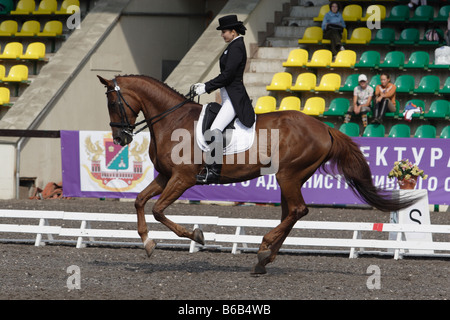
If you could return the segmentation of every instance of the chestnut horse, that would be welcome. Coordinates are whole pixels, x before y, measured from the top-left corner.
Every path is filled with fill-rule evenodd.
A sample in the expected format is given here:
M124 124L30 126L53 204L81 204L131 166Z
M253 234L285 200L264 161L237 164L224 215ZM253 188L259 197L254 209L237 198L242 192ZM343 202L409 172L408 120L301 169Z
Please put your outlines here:
M166 226L180 237L186 237L204 245L203 232L199 229L190 231L168 219L164 214L164 210L184 193L189 188L196 184L196 176L205 163L195 163L193 152L191 161L186 161L180 164L172 159L172 149L180 142L170 139L175 129L184 129L190 133L192 151L197 147L194 138L194 122L198 120L202 106L177 92L162 82L146 76L130 75L116 77L112 80L107 80L97 76L107 89L108 108L114 142L123 146L131 142L138 114L142 111L151 136L149 151L150 158L159 174L136 198L135 205L137 212L137 230L143 242L147 255L151 255L156 245L155 241L148 237L148 229L145 219L144 208L147 201L154 196L161 195L152 208L155 219ZM266 264L273 261L285 239L296 222L308 213L308 209L302 196L301 187L316 170L328 161L342 174L354 193L366 203L382 211L395 211L409 206L417 200L411 199L394 199L373 185L370 169L358 146L348 136L312 117L297 111L285 111L257 115L256 134L262 129L271 132L274 128L278 133L277 149L278 165L276 178L281 190L281 223L264 236L257 254L257 262L251 273L262 274L266 272ZM262 161L227 164L224 159L220 183L228 183L246 181L260 176L263 168L268 168L268 161ZM273 159L273 149L270 140L267 144L267 155ZM245 152L245 159L249 160L251 149Z

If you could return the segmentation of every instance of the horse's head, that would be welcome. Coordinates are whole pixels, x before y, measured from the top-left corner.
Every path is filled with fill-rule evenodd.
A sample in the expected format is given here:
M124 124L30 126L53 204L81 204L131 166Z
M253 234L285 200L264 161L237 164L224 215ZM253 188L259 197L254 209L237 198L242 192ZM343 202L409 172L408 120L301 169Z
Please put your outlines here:
M119 144L124 146L132 142L133 138L133 131L139 110L139 103L135 96L122 88L119 87L116 79L111 80L107 80L97 75L101 83L105 85L107 89L106 93L107 97L110 120L110 125L112 129L112 133L115 144Z

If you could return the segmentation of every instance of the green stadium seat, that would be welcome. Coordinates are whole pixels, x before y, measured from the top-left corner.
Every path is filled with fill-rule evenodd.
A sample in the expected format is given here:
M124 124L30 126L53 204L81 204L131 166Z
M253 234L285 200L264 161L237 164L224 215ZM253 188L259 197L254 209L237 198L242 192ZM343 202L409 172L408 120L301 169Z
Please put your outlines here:
M372 45L390 45L394 43L395 39L395 30L392 28L381 28L383 29L379 29L375 34L375 38L371 40L369 44Z
M450 77L448 77L445 82L443 88L439 90L439 94L445 94L449 95L450 93Z
M444 5L446 6L442 6L439 11L437 17L434 18L434 22L443 22L447 21L449 16L450 10L450 5Z
M334 98L330 103L329 109L322 114L325 116L345 116L346 113L350 105L350 103L349 99L345 98Z
M380 70L381 69L388 68L403 69L403 68L405 61L405 56L403 52L401 51L391 51L386 54L384 61L379 65Z
M440 80L438 76L432 75L429 75L422 77L419 84L417 88L414 89L414 93L421 93L438 94L440 86Z
M408 75L401 75L397 77L394 83L397 87L396 92L399 93L408 93L412 94L415 88L415 79L412 75L406 74Z
M410 126L406 124L397 124L392 126L389 132L388 137L399 138L409 138L411 134Z
M0 11L0 15L6 15L10 14L10 12L14 9L14 5L13 0L2 0L0 3L2 5L2 9Z
M419 99L413 99L409 100L405 103L402 114L404 114L405 109L408 104L411 103L417 106L418 107L422 108L423 112L425 109L425 103L423 100ZM412 113L412 118L419 118L423 117L423 114L418 113L414 113L413 115Z
M374 14L379 10L380 14L380 21L383 21L386 17L386 8L384 5L378 4L374 4L376 5L369 5L366 10L366 14L361 19L361 21L366 21Z
M394 45L417 45L419 42L420 38L420 34L419 29L415 28L408 28L401 31L399 38L400 39L398 39L394 41Z
M353 92L354 88L358 85L358 80L359 74L352 74L347 77L343 86L339 88L339 92Z
M369 85L375 90L377 85L381 84L380 74L379 76L379 74L375 75L374 75L369 82Z
M430 29L426 30L422 39L418 43L418 45L423 46L436 46L442 44L440 43L445 43L444 38L444 33L441 29L437 28L433 29L436 30L439 35L441 40L437 41L430 41L426 39L426 34Z
M327 125L332 128L334 128L334 124L330 122L324 121L323 123Z
M381 124L370 124L365 127L362 137L384 137L385 135L385 127Z
M344 132L342 133L346 134L351 137L358 137L360 133L360 129L358 124L357 123L349 122L348 123L344 123L340 126L339 131Z
M363 52L359 60L355 65L354 68L378 68L380 63L380 55L379 51L366 51L364 52Z
M422 51L414 51L410 56L408 61L404 66L405 69L417 68L424 69L428 69L429 61L429 56L428 52Z
M425 125L420 125L416 130L414 136L414 138L436 138L436 129L433 125L423 124Z
M392 7L390 11L389 16L386 17L384 21L387 22L406 22L409 20L410 14L410 10L408 6L406 5L397 5L393 7Z
M429 111L424 115L425 120L426 119L449 119L450 115L450 102L447 100L436 100L431 103Z
M432 6L428 5L420 5L415 9L414 14L409 20L409 22L432 22L434 17L434 9Z
M450 126L447 126L443 128L440 135L440 138L450 139Z

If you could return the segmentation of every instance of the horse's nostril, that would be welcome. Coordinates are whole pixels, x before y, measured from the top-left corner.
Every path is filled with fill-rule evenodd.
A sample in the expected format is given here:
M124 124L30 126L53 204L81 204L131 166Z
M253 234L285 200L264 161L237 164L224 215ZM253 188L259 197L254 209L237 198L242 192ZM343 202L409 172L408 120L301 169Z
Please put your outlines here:
M115 137L114 140L114 144L118 145L121 144L122 140L120 137Z

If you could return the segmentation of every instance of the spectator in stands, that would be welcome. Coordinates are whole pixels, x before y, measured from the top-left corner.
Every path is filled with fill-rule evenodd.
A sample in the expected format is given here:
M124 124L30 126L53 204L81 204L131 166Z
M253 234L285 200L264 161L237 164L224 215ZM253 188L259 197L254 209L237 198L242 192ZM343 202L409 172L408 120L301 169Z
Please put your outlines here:
M412 0L408 3L408 7L412 10L414 10L420 5L427 5L427 0L420 0L420 4L419 5L419 0Z
M447 22L447 27L445 33L445 37L446 45L449 46L450 46L450 13L449 11L449 16Z
M211 92L219 88L222 100L222 105L214 121L209 129L213 137L209 140L211 152L210 156L215 159L217 150L222 149L214 146L222 146L215 140L222 136L222 133L226 126L237 117L244 126L251 128L255 121L255 115L253 107L244 85L243 80L243 75L247 59L246 50L243 36L245 33L246 29L242 22L238 20L236 15L229 15L220 18L217 30L221 30L221 34L224 40L228 45L220 58L220 74L216 77L205 83L199 83L195 84L195 91L197 95ZM211 164L207 164L203 173L197 175L197 182L200 184L218 183L220 176L222 164L214 162ZM218 156L216 157L222 159L222 157Z
M346 28L346 25L340 12L340 8L338 3L333 1L329 3L330 9L325 15L322 22L323 36L324 39L329 39L331 42L331 50L334 57L339 50L344 50L344 48L341 44L342 33L344 28Z
M396 86L390 82L390 75L383 72L380 76L381 84L376 86L375 95L375 104L373 112L374 118L375 119L371 122L381 124L383 120L382 119L386 111L395 112L396 110Z
M368 85L367 76L364 74L359 74L358 81L359 85L354 88L353 97L353 102L350 106L344 119L344 123L350 122L352 115L356 115L361 114L362 121L365 128L368 124L367 117L367 113L371 111L370 107L372 99L374 93L374 89Z

